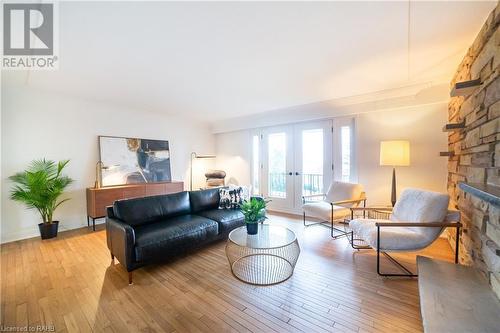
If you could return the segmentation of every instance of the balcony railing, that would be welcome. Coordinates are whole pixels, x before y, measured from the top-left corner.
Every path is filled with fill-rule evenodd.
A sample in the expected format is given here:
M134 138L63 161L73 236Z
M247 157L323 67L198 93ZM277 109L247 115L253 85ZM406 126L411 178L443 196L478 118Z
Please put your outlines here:
M323 174L302 174L302 195L308 195L319 194L323 192ZM286 197L286 181L287 173L269 173L269 194L271 197L284 198Z

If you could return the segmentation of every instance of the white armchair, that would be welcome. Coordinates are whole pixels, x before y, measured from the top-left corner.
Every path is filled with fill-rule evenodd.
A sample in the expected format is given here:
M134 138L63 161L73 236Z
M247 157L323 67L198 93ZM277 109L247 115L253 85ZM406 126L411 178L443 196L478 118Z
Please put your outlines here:
M455 262L458 262L460 215L458 211L448 211L449 195L416 189L406 189L394 207L389 220L358 218L352 219L349 224L352 231L350 237L351 246L356 249L371 248L377 250L377 274L384 276L406 276L415 277L419 275L413 273L393 258L386 252L409 252L421 250L432 244L447 227L456 227L456 241ZM380 272L380 253L384 254L389 260L403 270L407 274L388 274ZM392 208L365 208L351 207L352 216L356 211L383 210L390 211ZM354 244L354 239L361 239L369 245L360 247Z
M313 195L303 196L303 220L304 226L308 226L327 223L331 226L331 235L334 239L348 235L344 230L334 227L334 222L340 221L343 222L345 218L350 216L351 213L350 208L357 207L362 203L366 206L366 198L361 185L357 184L342 182L333 182L326 193ZM319 222L307 223L305 217L311 217L319 220ZM334 231L341 232L335 236ZM311 199L318 199L322 200L311 201Z

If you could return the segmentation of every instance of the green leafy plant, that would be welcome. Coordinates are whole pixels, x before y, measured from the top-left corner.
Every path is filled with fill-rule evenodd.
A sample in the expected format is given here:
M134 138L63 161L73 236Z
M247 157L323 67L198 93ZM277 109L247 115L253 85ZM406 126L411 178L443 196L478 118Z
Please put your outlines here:
M69 160L61 161L57 163L49 160L42 159L33 161L25 171L17 173L8 178L15 183L11 191L10 199L24 203L28 208L38 210L44 223L52 223L53 214L56 208L69 199L65 199L58 201L58 199L64 191L74 180L62 174L64 167L68 164Z
M264 200L253 197L248 200L243 201L239 206L245 218L245 223L257 223L266 218L265 214L266 214L265 210L266 206L269 201Z

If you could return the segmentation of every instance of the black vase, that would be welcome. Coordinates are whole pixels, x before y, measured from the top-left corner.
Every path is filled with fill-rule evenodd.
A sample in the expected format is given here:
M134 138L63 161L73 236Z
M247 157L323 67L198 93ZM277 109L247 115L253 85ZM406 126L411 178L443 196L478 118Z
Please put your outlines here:
M40 231L41 239L48 239L56 237L58 232L58 225L59 221L54 221L51 223L42 223L38 224L39 229Z
M254 235L258 233L258 223L246 223L247 233L247 234L252 235Z

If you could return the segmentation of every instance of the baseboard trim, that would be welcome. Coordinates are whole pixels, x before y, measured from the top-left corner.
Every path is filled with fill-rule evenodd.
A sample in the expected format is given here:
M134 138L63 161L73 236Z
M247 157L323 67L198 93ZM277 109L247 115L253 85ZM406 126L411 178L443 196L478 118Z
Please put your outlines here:
M5 234L2 233L1 238L0 244L5 244L17 241L22 240L33 238L40 237L39 230L37 224L33 227ZM87 227L87 223L75 223L71 224L59 224L59 232L70 231L68 230L78 229L83 227ZM101 224L105 222L104 218L100 219L95 219L96 225Z

